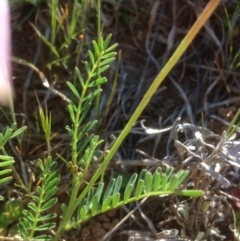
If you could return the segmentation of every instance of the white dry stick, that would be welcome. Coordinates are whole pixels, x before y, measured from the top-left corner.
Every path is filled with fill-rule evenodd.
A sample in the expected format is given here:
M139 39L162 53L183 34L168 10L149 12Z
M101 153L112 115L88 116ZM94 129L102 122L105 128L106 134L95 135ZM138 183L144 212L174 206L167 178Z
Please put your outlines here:
M0 91L0 105L4 105L5 106L9 105L9 101L13 96L12 80L10 59L11 49L10 25L10 12L8 2L8 0L1 0L0 3L0 30L1 34L0 41Z

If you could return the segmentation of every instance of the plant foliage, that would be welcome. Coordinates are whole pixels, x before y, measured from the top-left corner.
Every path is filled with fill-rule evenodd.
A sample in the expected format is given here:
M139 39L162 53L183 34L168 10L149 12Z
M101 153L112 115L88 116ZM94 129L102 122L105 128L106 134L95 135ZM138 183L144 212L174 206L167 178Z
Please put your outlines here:
M72 139L72 161L74 165L83 165L87 167L92 158L86 153L90 150L95 150L90 148L86 151L87 146L96 146L101 143L98 141L98 137L93 134L88 135L93 129L97 125L97 120L91 121L81 127L92 105L94 99L99 95L102 90L100 86L108 81L106 78L100 75L109 68L109 64L115 59L116 52L112 51L118 46L116 44L109 46L111 35L108 35L104 41L101 37L99 46L94 40L93 45L94 52L88 50L89 61L84 62L87 76L85 82L83 76L80 70L76 67L76 74L78 78L81 89L80 92L71 82L67 82L68 86L78 101L78 103L70 102L68 106L68 110L72 121L72 125L66 127L66 128ZM84 150L86 154L83 156ZM89 136L86 138L84 137Z
M0 185L6 183L12 179L12 176L9 176L9 174L10 172L11 174L14 162L14 161L13 157L7 155L7 154L4 147L7 142L11 139L18 137L21 134L27 129L26 126L24 126L18 129L16 123L15 123L10 126L12 127L5 127L1 133L0 134L0 149L4 155L0 155L0 169L1 167L0 174ZM4 200L4 199L0 194L0 200Z
M55 227L56 223L50 220L56 217L56 213L45 214L46 211L50 209L53 205L57 203L57 198L53 197L56 192L58 188L57 188L59 181L59 175L57 169L57 163L52 161L51 157L48 157L44 163L40 160L38 161L38 165L41 170L42 174L41 179L41 185L38 186L36 195L32 196L32 201L28 205L28 209L23 210L23 215L20 219L19 227L22 238L27 238L31 239L33 238L37 240L52 240L52 236L46 233L49 229L50 230ZM45 232L44 235L38 235L39 232Z
M104 190L104 182L99 183L96 188L92 187L85 198L83 200L78 207L76 222L71 222L67 229L76 227L83 222L96 215L132 202L137 201L146 197L161 195L179 194L189 196L202 196L204 192L193 190L183 190L181 191L177 190L181 184L185 181L190 172L182 170L175 174L173 168L169 167L164 173L160 167L155 170L153 174L145 169L143 169L139 175L134 173L128 182L127 186L122 191L122 176L118 176L117 178L112 178L107 187Z

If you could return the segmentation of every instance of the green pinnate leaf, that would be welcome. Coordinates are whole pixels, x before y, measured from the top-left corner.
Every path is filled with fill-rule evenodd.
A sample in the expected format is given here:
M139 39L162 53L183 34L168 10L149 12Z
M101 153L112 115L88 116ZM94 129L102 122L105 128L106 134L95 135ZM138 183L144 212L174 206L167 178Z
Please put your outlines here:
M0 160L7 161L11 161L14 159L10 156L4 155L0 155Z
M178 185L181 185L186 179L189 175L189 171L185 170L181 170L175 175L177 175L178 183Z
M35 204L36 203L30 202L28 205L28 206L35 214L37 212L37 208Z
M124 202L127 202L132 192L134 186L137 179L137 174L135 174L137 173L133 174L128 183L125 189L124 196Z
M82 109L82 113L80 118L79 121L79 125L84 121L87 115L88 114L92 104L92 100L88 100L84 102L84 105ZM94 121L98 122L95 120L92 122L96 122Z
M162 179L161 177L162 184L161 182L162 186L162 191L166 191L167 189L167 177L165 173L162 173Z
M150 193L150 192L152 188L153 177L151 173L149 172L147 172L145 179L145 187L146 193Z
M13 131L12 129L7 127L3 132L4 132L4 137L3 135L4 141L5 142L6 142L11 138Z
M52 165L49 169L49 172L43 182L44 182L44 185L47 186L51 183L53 182L51 181L56 181L56 182L58 181L57 172L55 171L56 167L52 167Z
M25 216L25 218L26 216L29 222L34 222L35 218L32 213L27 210L24 210L23 213Z
M28 127L24 126L22 127L17 130L11 135L11 139L12 139L20 135L24 132L25 132L27 128Z
M49 199L55 194L58 189L57 187L54 187L50 190L49 190L43 198L43 202L45 202Z
M57 198L52 198L54 199L51 199L44 204L41 208L41 210L40 208L41 212L48 210L50 208L57 203Z
M112 196L108 196L104 202L103 203L102 208L102 212L106 211L106 210L110 204L112 200Z
M93 76L90 76L91 70L91 69L88 62L86 60L84 63L86 71L87 71L88 76L89 76L91 77Z
M4 205L5 213L7 213L8 216L12 221L17 220L22 216L22 212L24 208L24 204L22 200L14 199L12 200L7 201Z
M98 195L95 194L93 197L92 202L92 208L91 209L93 214L95 214L97 212L99 205L98 197L99 199Z
M56 178L52 179L48 178L46 179L50 179L46 182L45 191L46 193L52 189L53 188L57 186L58 185L59 179L57 176Z
M108 46L112 36L112 34L109 34L104 41L103 46L104 51Z
M88 212L92 204L92 200L94 195L94 188L92 187L88 193L86 200L85 207L86 205L86 212Z
M104 51L104 43L103 45L104 42L102 36L99 38L99 43L98 44L99 50L100 52Z
M176 175L173 175L171 178L169 183L168 184L168 188L166 188L170 191L174 191L178 185L178 179Z
M82 88L84 88L85 84L84 85L84 80L80 71L76 66L75 71L75 72L77 76Z
M51 172L55 171L57 167L57 163L52 161L52 158L50 157L46 158L50 160L50 164L49 168L50 172Z
M74 85L70 82L67 82L68 87L69 87L74 95L79 99L80 99L80 96L77 90Z
M81 140L82 138L86 136L86 135L90 130L94 128L94 127L97 123L96 119L95 121L88 122L85 126L80 132L78 136L78 140Z
M87 86L90 87L95 87L99 85L101 85L107 82L107 79L104 77L102 77L94 81L90 82L91 83Z
M93 75L93 76L97 76L106 71L110 66L108 65L104 65L106 66L103 66L97 69L97 70Z
M38 166L43 173L45 168L44 166L42 160L39 159L37 163Z
M84 101L91 100L92 101L102 90L103 89L98 89L94 91L87 95L84 99Z
M94 56L92 52L93 51L88 50L88 55L91 62L92 66L94 66L95 62Z
M10 169L6 169L2 171L0 171L0 176L10 173L11 173L12 170Z
M25 215L25 217L21 217L20 219L22 223L23 226L26 227L31 228L32 227L32 223L31 220L27 219L28 216L26 215L29 214L25 212L25 209L23 212Z
M112 195L113 189L115 184L115 180L116 179L112 178L104 194L103 199L103 203L107 200L105 199L109 199L107 198Z
M126 203L130 197L131 196L134 185L130 184L132 185L128 185L125 190L124 195L124 202Z
M52 214L48 214L44 216L39 217L38 219L39 223L40 221L45 222L49 220L57 217L58 216L54 213L50 213Z
M145 177L147 173L147 170L145 169L143 169L140 174L139 177L139 179L145 180Z
M88 151L89 154L89 149L86 150L86 149L88 146L88 145L91 141L93 137L93 134L92 134L86 138L82 144L81 142L81 145L78 149L77 155L79 156L82 152L84 152L85 149L85 153L86 155ZM77 163L86 163L85 156ZM83 160L85 161L82 161Z
M101 197L104 185L104 182L101 182L98 186L97 191L96 189L96 194L98 197L98 202L99 202Z
M108 58L103 61L99 64L99 67L103 67L103 66L107 65L115 60L115 58L113 57L109 58Z
M120 200L120 193L115 193L113 197L112 202L113 207L117 207L118 204Z
M134 185L137 179L137 175L138 176L135 172L130 179L127 185L127 186L130 185Z
M39 197L37 196L33 196L32 199L34 202L39 203Z
M64 203L62 203L61 207L62 215L64 216L66 212L67 208L66 204Z
M13 177L4 177L6 178L1 178L0 181L0 185L5 183L13 179L11 178Z
M118 45L119 44L113 44L113 45L104 51L104 53L108 53L113 51Z
M142 193L143 192L144 184L145 183L144 180L140 179L137 184L137 186L135 194L136 198L140 198L139 197Z
M122 186L122 176L118 176L116 180L113 192L113 196L114 195L119 192Z
M42 187L40 186L37 187L37 192L40 193L42 193Z
M38 231L44 231L53 229L56 225L55 223L47 223L45 224L44 224L37 226L35 230Z
M53 237L50 235L41 235L33 238L35 239L33 240L46 241L52 241Z
M99 56L100 51L99 50L98 46L95 40L92 41L94 42L92 42L96 56Z
M52 167L52 158L51 157L47 157L47 158L45 162L45 169L48 173L49 169L50 171Z
M154 173L153 178L153 192L157 192L161 187L161 168L157 168Z
M68 126L65 127L65 128L68 132L70 136L73 136L73 132L71 128Z
M80 215L81 219L85 219L85 218L87 214L87 210L85 205L83 205L80 209Z
M103 54L105 55L101 56L101 60L108 59L116 56L118 54L115 52L111 52L109 53L105 53Z
M169 180L173 174L174 172L174 168L173 167L169 167L166 171L165 173L167 177L167 180Z
M200 197L204 195L204 191L200 190L184 190L178 191L179 190L175 191L176 196L177 195L180 195L188 197Z
M15 131L17 128L17 123L13 123L10 128L11 129L13 130L11 131Z

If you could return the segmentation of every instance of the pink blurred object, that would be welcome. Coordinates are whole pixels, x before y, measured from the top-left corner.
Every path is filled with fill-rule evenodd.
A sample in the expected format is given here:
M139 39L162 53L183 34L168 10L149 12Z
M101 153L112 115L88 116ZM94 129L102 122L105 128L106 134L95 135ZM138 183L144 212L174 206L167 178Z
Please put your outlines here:
M1 34L0 39L0 89L0 105L4 105L5 106L9 105L9 101L13 96L12 78L11 69L11 63L10 59L11 51L10 23L10 11L8 3L8 0L0 0L0 30Z

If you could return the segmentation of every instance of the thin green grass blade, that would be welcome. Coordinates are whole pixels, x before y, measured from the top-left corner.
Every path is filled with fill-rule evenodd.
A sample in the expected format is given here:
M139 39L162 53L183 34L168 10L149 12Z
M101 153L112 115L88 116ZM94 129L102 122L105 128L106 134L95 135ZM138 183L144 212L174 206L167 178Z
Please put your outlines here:
M58 58L60 58L59 54L55 47L44 37L46 36L43 36L40 32L34 25L30 23L30 24L33 28L42 41L48 46L53 54Z

